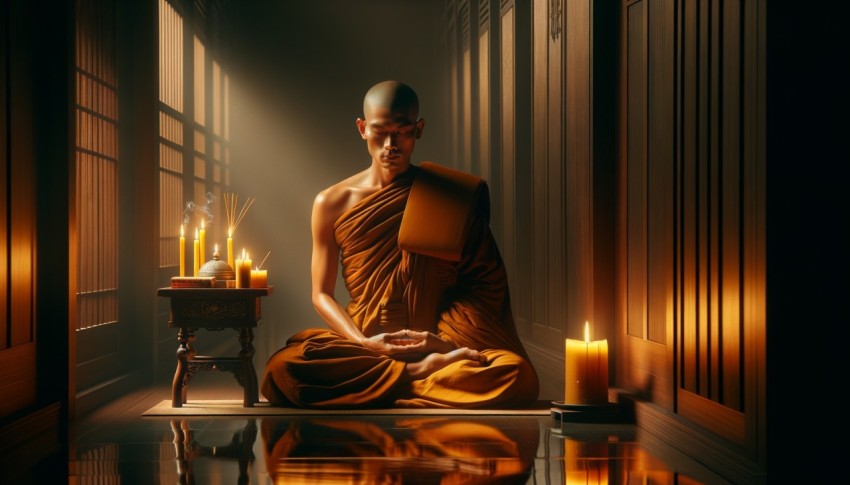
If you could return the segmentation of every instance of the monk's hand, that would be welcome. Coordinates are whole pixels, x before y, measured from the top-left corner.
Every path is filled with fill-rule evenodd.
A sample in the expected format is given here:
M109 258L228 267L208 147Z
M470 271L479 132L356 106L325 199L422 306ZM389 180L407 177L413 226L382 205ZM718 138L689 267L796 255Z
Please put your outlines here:
M363 345L371 350L384 355L390 355L394 356L402 354L422 354L422 349L425 343L424 339L414 336L414 332L407 330L403 330L395 332L378 334L361 341Z
M395 332L402 334L397 343L404 343L408 352L422 355L437 353L444 354L456 349L455 345L433 333L425 331L404 330L400 332Z

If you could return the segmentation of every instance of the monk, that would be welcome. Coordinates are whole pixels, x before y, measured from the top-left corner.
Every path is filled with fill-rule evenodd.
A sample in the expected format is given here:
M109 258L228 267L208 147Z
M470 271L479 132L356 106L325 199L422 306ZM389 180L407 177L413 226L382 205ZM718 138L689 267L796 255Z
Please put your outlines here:
M261 383L262 394L274 405L328 409L382 407L426 407L471 408L522 407L538 399L538 378L518 337L511 312L506 271L489 227L489 196L484 181L475 176L427 162L410 163L415 144L422 135L426 121L419 118L419 98L411 87L396 81L383 81L367 91L363 104L364 117L355 123L371 157L370 167L320 192L314 200L311 220L313 243L311 264L313 305L330 329L308 329L293 336L268 360ZM351 299L345 308L334 296L339 266Z

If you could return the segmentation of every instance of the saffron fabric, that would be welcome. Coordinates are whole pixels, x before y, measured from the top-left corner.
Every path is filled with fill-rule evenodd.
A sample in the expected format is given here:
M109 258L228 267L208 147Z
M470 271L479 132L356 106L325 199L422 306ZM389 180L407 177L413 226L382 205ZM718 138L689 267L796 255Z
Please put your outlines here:
M409 194L423 168L413 166L389 185L360 201L337 220L333 231L340 250L342 276L351 297L346 310L366 336L408 329L433 332L457 346L476 349L488 358L484 365L466 360L452 363L426 378L402 384L405 362L377 353L328 329L309 329L296 334L268 360L261 383L261 392L273 404L333 409L361 407L446 407L473 408L520 407L537 401L538 378L519 339L512 316L506 271L489 227L489 198L472 196L465 211L435 212L427 218L427 207L417 206L417 228L427 233L456 225L445 223L448 217L470 218L459 261L434 257L399 248L398 235L406 209L419 202ZM434 177L416 189L433 195ZM443 171L431 175L450 178L451 173Z

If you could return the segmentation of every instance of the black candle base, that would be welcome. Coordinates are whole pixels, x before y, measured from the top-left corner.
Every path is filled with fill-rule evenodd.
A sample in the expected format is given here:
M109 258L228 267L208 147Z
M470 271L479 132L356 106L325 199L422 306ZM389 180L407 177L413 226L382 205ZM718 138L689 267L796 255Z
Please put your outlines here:
M621 406L617 403L611 402L603 404L589 405L567 404L560 401L552 401L551 415L554 419L562 423L624 423L629 421L627 417L621 411Z

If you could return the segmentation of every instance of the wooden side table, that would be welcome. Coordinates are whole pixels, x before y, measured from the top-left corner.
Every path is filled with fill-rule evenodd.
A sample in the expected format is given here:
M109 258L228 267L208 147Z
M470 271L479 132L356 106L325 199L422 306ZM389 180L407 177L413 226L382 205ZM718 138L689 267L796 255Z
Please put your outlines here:
M169 297L171 304L169 327L178 329L177 365L172 386L172 407L181 407L186 401L188 384L196 372L214 370L232 373L244 390L243 407L253 407L259 400L257 376L253 361L255 350L253 346L253 331L261 317L261 297L271 295L273 288L168 288L157 289L158 296ZM241 349L237 357L196 356L194 332L199 329L218 331L231 328L238 332Z

